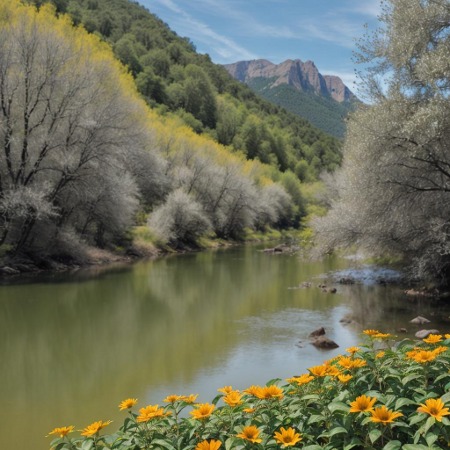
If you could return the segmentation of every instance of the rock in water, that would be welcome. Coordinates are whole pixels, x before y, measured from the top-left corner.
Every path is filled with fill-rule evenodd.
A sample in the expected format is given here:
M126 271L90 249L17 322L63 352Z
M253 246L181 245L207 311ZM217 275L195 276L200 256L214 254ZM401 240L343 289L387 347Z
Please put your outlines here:
M340 347L337 343L330 339L322 335L313 340L312 344L318 348L325 349L332 349Z

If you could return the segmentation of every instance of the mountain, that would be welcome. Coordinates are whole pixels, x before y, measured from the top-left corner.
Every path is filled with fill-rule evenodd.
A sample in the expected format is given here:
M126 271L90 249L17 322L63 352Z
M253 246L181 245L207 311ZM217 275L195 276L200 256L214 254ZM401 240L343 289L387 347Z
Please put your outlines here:
M277 65L264 59L249 61L242 61L231 64L224 65L225 69L236 79L246 84L256 92L265 98L308 120L314 125L326 132L341 138L345 132L344 118L353 107L358 99L342 81L339 77L331 75L321 75L313 61L303 62L299 59L293 60L287 60Z

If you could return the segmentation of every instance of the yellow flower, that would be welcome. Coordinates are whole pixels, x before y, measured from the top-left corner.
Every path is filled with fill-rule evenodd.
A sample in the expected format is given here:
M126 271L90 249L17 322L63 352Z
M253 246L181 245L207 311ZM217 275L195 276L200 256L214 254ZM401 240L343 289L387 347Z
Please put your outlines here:
M178 401L183 400L184 397L179 395L172 394L172 395L167 396L163 401L166 403L174 403Z
M379 333L372 335L373 338L378 339L386 339L392 337L392 335L388 333Z
M302 440L302 438L300 434L295 432L295 430L291 427L287 429L281 427L280 432L275 432L274 435L275 440L284 447L293 446Z
M191 394L188 396L180 396L181 398L179 399L189 404L191 404L195 402L198 396L198 394Z
M217 440L212 439L208 442L209 441L205 440L197 444L197 447L196 445L195 450L218 450L222 443L221 442Z
M277 386L273 385L268 386L260 387L258 391L255 394L255 396L261 399L283 398L283 390Z
M367 363L366 361L360 358L342 357L338 360L338 364L346 369L351 370L349 369L364 367Z
M376 353L375 358L379 359L384 357L385 356L385 352L384 351L380 351Z
M436 357L437 356L433 351L421 350L422 351L417 351L412 357L413 360L421 364L422 364L433 361Z
M261 387L259 386L253 385L248 388L244 390L244 392L253 396L257 396L257 393L260 391Z
M303 374L297 377L287 378L289 379L285 380L292 384L294 384L294 383L300 386L301 385L306 384L313 380L315 378L314 377L308 374Z
M242 400L242 396L239 391L230 391L223 399L224 402L231 407L234 407L239 405L243 403Z
M253 443L261 443L263 439L259 438L260 431L255 425L251 425L243 428L242 432L235 436L249 441Z
M450 339L450 334L446 334L444 335L445 339Z
M381 423L385 425L388 423L392 423L396 418L403 416L403 414L399 412L388 410L386 406L382 405L381 407L376 408L372 411L371 412L372 416L371 420L373 421L371 422Z
M96 434L102 429L111 423L113 421L109 420L104 422L101 420L92 423L82 430L81 435L84 436L88 436L86 437L92 436Z
M438 346L440 347L436 347L432 352L437 355L439 355L439 354L447 351L448 349L448 347L444 346Z
M376 401L376 398L372 398L363 394L355 399L355 401L350 403L351 408L350 408L349 412L358 413L358 412L373 411L373 406Z
M166 416L171 414L169 413L164 413L164 409L163 408L159 408L159 405L149 405L145 407L140 409L139 412L140 413L136 420L138 421L136 422L147 422L150 420L157 418L165 417Z
M255 408L245 408L244 410L243 408L243 412L251 414L251 413L255 412Z
M312 374L313 375L317 377L324 377L328 375L329 374L328 371L329 366L325 365L321 365L317 366L314 366L308 369Z
M345 350L352 355L353 355L359 351L361 349L358 347L352 346L354 347L350 347Z
M205 403L204 404L200 404L192 411L189 413L195 418L193 419L198 419L200 420L208 418L212 413L214 411L215 407L213 404Z
M420 412L426 413L434 417L437 421L441 422L443 416L450 414L449 409L445 407L441 399L429 399L425 401L425 404L421 404L417 411Z
M434 344L442 341L442 335L436 334L430 334L428 337L423 339L423 341L429 344Z
M218 389L218 393L219 392L226 394L230 393L232 390L233 392L233 390L232 386L225 386L223 387Z
M378 330L370 329L366 329L368 330L364 330L363 333L369 336L371 336L376 335L380 333Z
M118 405L120 410L124 410L132 408L137 402L137 399L133 398L129 398L125 400L124 400Z
M69 433L73 432L74 428L74 426L67 426L63 427L58 427L53 429L46 437L50 436L51 435L60 435L58 436L62 438L64 437Z
M346 383L351 379L354 377L351 375L338 375L338 379L343 383Z

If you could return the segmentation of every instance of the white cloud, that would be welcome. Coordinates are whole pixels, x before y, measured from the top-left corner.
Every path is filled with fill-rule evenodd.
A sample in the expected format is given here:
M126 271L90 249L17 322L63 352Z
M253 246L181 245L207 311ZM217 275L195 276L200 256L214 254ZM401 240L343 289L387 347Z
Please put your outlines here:
M179 29L183 29L183 33L187 35L189 38L197 43L204 43L206 47L210 47L220 56L225 59L232 59L233 63L237 59L243 59L245 60L258 58L255 54L241 46L228 37L220 34L215 31L206 24L196 19L172 0L154 0L162 5L177 15L177 17L173 19L181 25Z

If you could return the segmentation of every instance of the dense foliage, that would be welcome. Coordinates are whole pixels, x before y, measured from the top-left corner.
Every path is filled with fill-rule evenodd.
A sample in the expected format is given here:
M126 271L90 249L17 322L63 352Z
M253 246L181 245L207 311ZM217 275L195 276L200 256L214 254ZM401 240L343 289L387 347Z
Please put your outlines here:
M75 427L71 425L55 428L48 434L55 438L50 445L57 450L70 449L148 449L180 450L185 449L207 450L252 448L263 449L294 447L310 450L329 449L354 449L414 450L447 448L450 438L449 427L450 375L450 335L432 335L420 342L405 340L391 346L396 337L374 330L364 330L367 340L365 346L347 348L347 354L336 357L322 365L310 367L306 373L287 379L287 384L274 379L265 386L252 386L241 391L228 386L218 389L220 394L209 403L196 403L197 395L168 395L163 401L165 406L149 405L133 411L138 399L130 398L119 403L120 410L127 412L124 422L118 431L106 435L103 430L111 421L97 421L81 429L81 438L72 438L71 434Z
M151 105L164 113L170 112L179 116L190 127L198 133L205 133L221 144L232 147L235 151L243 151L250 160L256 158L283 170L295 171L297 163L303 164L299 174L304 179L315 179L323 169L333 170L340 161L340 143L312 126L305 120L255 95L248 87L232 78L223 67L212 63L208 55L198 54L190 41L175 34L158 18L137 3L127 0L47 0L56 5L59 11L69 13L75 24L83 24L87 31L97 34L111 44L117 58L128 66L134 77L139 91ZM319 142L322 151L318 152L311 146ZM36 4L43 4L45 0L28 0Z
M450 77L450 3L446 0L390 0L385 3L380 29L361 42L359 60L368 67L362 74L362 85L371 101L371 107L362 108L351 118L348 129L343 166L337 175L333 188L332 208L327 217L317 222L318 239L327 251L334 247L356 245L374 254L389 254L399 256L409 263L413 276L432 278L447 284L450 279L449 187L450 183L450 104L449 99Z
M19 1L0 0L0 148L3 155L0 164L0 242L2 254L83 262L90 246L112 248L129 245L129 230L138 221L144 227L147 222L159 243L175 246L197 245L199 238L206 234L228 239L242 238L247 229L262 230L267 226L289 227L298 225L305 212L299 179L290 171L283 173L256 160L248 161L242 153L232 152L206 135L199 136L176 117L162 116L149 108L139 95L132 77L114 56L109 45L80 27L74 27L67 15L56 16L53 5L26 6ZM188 71L206 82L196 66L192 66Z
M263 78L254 78L249 80L248 84L253 90L264 98L272 102L301 117L305 118L313 125L331 135L341 139L344 137L346 129L345 120L349 112L354 109L354 102L344 102L340 103L330 98L310 92L304 92L292 86L286 84L282 84L275 86L271 86L273 79ZM329 163L325 163L328 168Z

